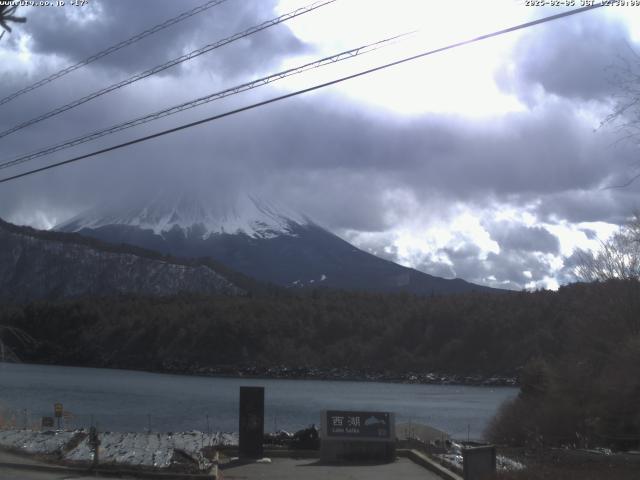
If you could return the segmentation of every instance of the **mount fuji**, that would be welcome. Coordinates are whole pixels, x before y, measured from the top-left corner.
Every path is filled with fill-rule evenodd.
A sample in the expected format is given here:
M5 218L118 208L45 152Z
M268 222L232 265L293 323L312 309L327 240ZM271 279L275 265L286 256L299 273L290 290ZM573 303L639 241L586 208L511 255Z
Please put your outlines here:
M195 193L165 194L133 204L103 206L89 210L55 227L59 231L74 232L108 242L130 244L178 257L210 257L232 269L261 281L289 288L306 287L322 287L383 292L404 291L420 294L443 294L473 291L500 291L470 283L460 279L442 279L380 258L359 249L320 226L307 217L272 203L248 196L232 201L205 201Z

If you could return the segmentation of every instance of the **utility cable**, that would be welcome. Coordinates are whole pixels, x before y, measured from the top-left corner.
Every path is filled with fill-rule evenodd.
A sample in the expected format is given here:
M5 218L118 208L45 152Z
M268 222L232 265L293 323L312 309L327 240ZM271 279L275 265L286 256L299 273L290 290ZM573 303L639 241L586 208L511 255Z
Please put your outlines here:
M48 119L108 93L163 71L167 69L221 47L296 17L307 13L329 4L333 3L337 0L325 0L313 3L257 25L251 27L245 30L193 51L130 77L122 81L102 89L27 121L13 127L0 133L0 138L42 121Z
M246 91L295 75L330 64L332 64L374 51L387 46L400 39L415 32L408 32L396 36L341 52L330 56L254 80L177 105L100 130L27 154L18 157L0 164L0 169L8 168L44 156L69 148L130 128L140 125L230 96Z
M132 140L65 160L8 177L0 179L0 184L20 178L106 153L193 127L283 100L289 98L333 85L415 60L424 57L512 32L602 7L604 4L596 4L564 12L507 28L435 49L427 51L385 64L296 91L232 110L206 118Z
M105 49L77 63L63 69L24 88L0 99L0 105L5 104L22 95L38 88L70 73L78 69L145 38L166 28L227 1L228 0L211 0L201 5L180 14L131 37L130 38Z

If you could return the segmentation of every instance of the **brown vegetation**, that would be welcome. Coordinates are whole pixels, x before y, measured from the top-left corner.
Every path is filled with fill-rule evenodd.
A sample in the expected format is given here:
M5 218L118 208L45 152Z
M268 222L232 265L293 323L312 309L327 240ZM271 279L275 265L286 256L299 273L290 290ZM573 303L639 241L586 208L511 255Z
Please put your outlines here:
M581 304L570 305L564 326L555 333L563 338L563 348L554 355L547 355L530 361L523 370L520 378L521 390L516 400L503 405L487 431L487 435L493 442L537 448L562 445L586 448L602 446L618 449L637 448L640 442L640 283L636 280L627 280L580 286L588 293Z

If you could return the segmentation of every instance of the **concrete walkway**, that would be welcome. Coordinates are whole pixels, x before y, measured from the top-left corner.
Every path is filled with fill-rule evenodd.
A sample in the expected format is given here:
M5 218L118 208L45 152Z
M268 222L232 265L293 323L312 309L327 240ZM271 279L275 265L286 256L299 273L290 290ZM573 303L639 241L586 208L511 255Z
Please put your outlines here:
M0 480L97 480L113 480L114 477L108 477L89 475L80 475L65 473L45 472L21 469L14 469L0 468ZM116 477L122 480L134 480L133 477Z
M429 471L406 458L399 458L394 463L377 465L335 466L321 465L317 459L305 459L273 458L271 464L256 463L240 464L227 464L220 467L224 480L324 480L328 479L339 480L442 480L442 478Z
M27 456L19 455L14 454L0 450L0 464L5 463L13 463L31 465L42 465L43 463L33 459Z
M91 475L87 475L83 473L71 473L66 469L55 470L55 466L50 465L33 459L26 456L0 451L0 480L55 480L72 479L76 480L91 479L96 479L100 480L113 479L113 477L108 477ZM5 465L15 465L21 467L8 467ZM132 479L134 477L119 477L124 479L128 478Z
M221 478L228 480L323 480L330 478L334 480L442 480L446 477L450 480L460 480L455 477L440 476L414 462L404 455L392 463L375 465L332 466L320 464L318 458L272 458L271 463L242 463L232 462L220 464ZM106 479L115 477L104 475L93 475L86 472L59 467L32 459L26 456L0 451L0 480L61 480ZM135 479L137 475L117 476L123 479ZM157 477L172 478L171 474L162 474Z

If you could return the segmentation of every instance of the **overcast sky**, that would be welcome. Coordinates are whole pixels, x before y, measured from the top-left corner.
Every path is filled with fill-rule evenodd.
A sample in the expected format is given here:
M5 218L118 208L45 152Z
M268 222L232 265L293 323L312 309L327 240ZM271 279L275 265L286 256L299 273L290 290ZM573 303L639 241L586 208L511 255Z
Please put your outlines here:
M173 186L206 189L213 199L247 193L288 205L365 250L434 275L505 288L554 288L571 280L575 247L593 248L639 207L640 181L625 188L605 188L631 178L640 167L636 144L623 140L613 127L598 127L616 105L616 70L626 61L639 62L632 50L640 51L640 7L606 7L428 57L375 74L61 168L0 185L0 217L18 223L46 229L94 205L135 190L153 193ZM563 11L558 8L533 8L515 0L437 2L425 1L342 0L224 47L1 139L0 161L311 60L406 31L420 29L411 38L375 52L247 92L29 163L31 168L278 95L415 53ZM21 8L16 12L29 18L0 40L0 93L1 97L197 5L205 0L91 0L84 6ZM306 4L299 0L231 0L180 23L0 107L0 131L146 69ZM0 171L2 177L25 170L24 166Z

